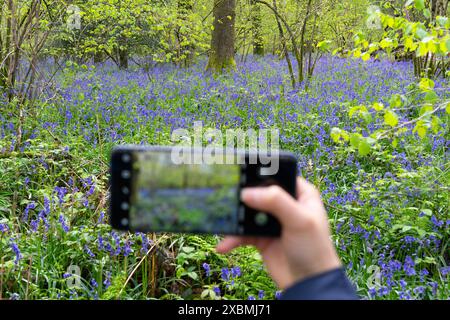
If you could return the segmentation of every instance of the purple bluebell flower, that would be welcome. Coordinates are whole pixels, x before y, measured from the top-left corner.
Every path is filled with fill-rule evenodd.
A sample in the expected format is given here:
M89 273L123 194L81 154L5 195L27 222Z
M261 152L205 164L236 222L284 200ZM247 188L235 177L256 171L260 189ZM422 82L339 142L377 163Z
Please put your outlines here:
M216 295L216 296L220 296L221 294L220 288L217 286L216 285L213 289L213 290Z
M263 299L265 295L265 294L264 290L259 290L258 293L258 297L259 299Z
M228 281L230 278L230 272L228 268L222 268L221 271L221 276L224 281Z
M63 231L67 233L69 231L69 227L67 225L63 215L61 214L60 213L59 220L59 221L63 230Z
M8 232L9 228L7 224L1 223L0 226L0 232L3 233L4 233Z
M109 286L110 288L111 282L111 273L109 272L106 273L106 278L103 282L103 284L105 287L106 290Z
M234 278L241 276L241 270L239 266L236 266L231 269L231 273L232 277L236 277Z
M275 298L276 300L280 300L281 298L282 292L278 290L278 291L275 292Z
M206 276L209 277L211 273L210 272L210 265L205 262L205 264L204 262L202 266L204 267L203 268L205 271Z
M95 279L91 279L90 283L93 288L97 288L98 286L98 284L96 280Z
M124 256L128 256L129 254L133 252L133 251L131 247L132 246L132 242L129 240L128 239L125 243L125 244L123 248L123 254Z
M407 276L412 276L416 274L415 267L415 263L413 259L409 256L407 256L403 265L403 268Z
M36 208L36 204L33 202L29 202L31 203L28 203L24 211L23 217L22 219L23 221L27 221L28 219L30 209L31 210L32 210Z
M450 266L447 266L440 268L440 272L443 277L448 276L446 275L450 274Z
M22 255L20 250L17 244L14 239L10 239L10 246L13 251L15 255L15 265L17 265L22 258Z
M95 256L95 254L91 251L87 245L85 245L84 248L85 253L87 254L92 258L96 257Z

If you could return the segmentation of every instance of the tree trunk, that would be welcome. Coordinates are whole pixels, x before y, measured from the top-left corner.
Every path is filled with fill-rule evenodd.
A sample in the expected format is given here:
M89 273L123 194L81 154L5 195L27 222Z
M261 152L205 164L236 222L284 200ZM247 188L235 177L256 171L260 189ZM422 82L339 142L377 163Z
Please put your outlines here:
M235 39L235 10L236 4L235 0L214 0L214 7L213 11L214 17L211 45L211 50L207 67L207 70L210 70L221 73L225 70L235 69L236 64L234 59L235 51L234 45Z
M252 22L253 44L253 54L256 55L264 55L264 49L263 38L261 32L261 9L258 3L254 0L252 0Z
M128 67L128 50L124 49L119 49L119 68L122 69L127 69Z
M188 67L194 56L194 47L190 41L190 35L185 32L181 32L181 27L176 28L177 48L178 63L182 64L186 67ZM190 22L188 16L192 13L193 9L193 0L178 0L177 3L178 18L181 22L182 25L186 25Z
M286 62L288 66L288 69L291 80L292 87L294 90L296 86L296 82L294 74L291 60L289 56L289 52L287 46L285 37L283 29L280 21L278 17L278 16L275 15L276 20L282 46L282 50L284 54ZM276 11L277 7L276 0L273 0L273 6Z

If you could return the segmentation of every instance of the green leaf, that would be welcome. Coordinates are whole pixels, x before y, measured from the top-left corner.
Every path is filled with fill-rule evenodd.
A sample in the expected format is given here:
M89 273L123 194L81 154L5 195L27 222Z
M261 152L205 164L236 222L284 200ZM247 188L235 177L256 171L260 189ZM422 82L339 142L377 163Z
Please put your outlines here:
M394 138L392 142L393 149L394 147L395 149L398 145L398 139L396 138Z
M359 144L361 136L359 133L353 133L351 134L350 135L350 145L355 148L358 148L359 146Z
M395 112L392 111L392 110L388 110L385 112L384 119L385 124L389 125L389 126L393 127L397 126L398 122L398 117Z
M388 38L384 38L386 39L383 39L380 43L381 48L384 49L391 47L393 43L392 39Z
M366 139L361 139L359 143L358 149L359 155L364 156L370 153L370 149L371 149L370 145L367 141Z
M393 95L392 95L389 101L391 108L397 108L402 106L402 100L400 95L399 94L395 94Z
M446 109L445 109L447 114L450 114L450 103L448 103L446 107Z
M426 113L432 112L433 110L433 109L432 105L428 104L424 104L426 105L422 106L419 112L419 116L421 116L425 114Z
M206 289L207 290L203 290L201 294L201 298L203 299L207 297L210 293L210 290Z
M420 82L419 83L419 87L422 91L426 92L432 90L435 86L435 84L433 80L426 78L422 78Z
M370 53L367 52L365 53L361 56L361 59L365 62L369 60L370 60Z
M439 98L435 92L433 91L428 92L425 96L424 99L427 103L433 103L440 99Z
M341 130L338 128L334 127L334 129L333 127L330 134L332 139L335 143L339 143L340 141L341 134Z
M384 105L381 103L376 102L376 103L373 104L372 107L374 110L379 111L383 110L384 109Z
M422 10L425 9L425 5L424 0L415 0L414 3L415 1L415 6L418 10Z

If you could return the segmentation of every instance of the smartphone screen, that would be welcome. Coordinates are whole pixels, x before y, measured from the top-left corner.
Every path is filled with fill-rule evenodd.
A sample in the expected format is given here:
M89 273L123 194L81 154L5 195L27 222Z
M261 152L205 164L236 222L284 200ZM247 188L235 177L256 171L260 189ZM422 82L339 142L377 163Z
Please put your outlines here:
M209 161L206 153L207 149L199 149L153 146L118 146L111 153L110 208L110 224L117 229L127 231L214 234L222 234L275 237L280 235L281 227L277 219L268 213L258 211L248 207L240 201L241 188L274 185L279 185L295 198L296 192L296 171L297 165L295 157L291 154L284 152L279 153L272 161L279 161L278 170L272 174L267 174L270 165L277 162L268 162L263 152L246 152L238 149L219 152L217 159L232 161Z
M176 164L172 161L170 152L140 152L133 154L131 187L133 191L130 200L129 219L131 228L137 230L155 230L167 232L183 232L233 234L237 233L241 166L236 164Z

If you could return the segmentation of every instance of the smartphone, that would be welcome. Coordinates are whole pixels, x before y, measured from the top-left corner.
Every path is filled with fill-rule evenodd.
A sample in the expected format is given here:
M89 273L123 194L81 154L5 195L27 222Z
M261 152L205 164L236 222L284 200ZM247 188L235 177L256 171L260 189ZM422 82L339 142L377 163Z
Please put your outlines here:
M286 152L249 152L233 149L216 149L212 152L205 148L146 146L117 146L111 153L110 192L110 223L114 229L136 232L159 232L237 235L248 236L277 237L281 235L281 227L276 218L265 212L259 212L244 205L240 200L241 188L261 186L279 185L292 196L296 196L297 161L294 155Z

